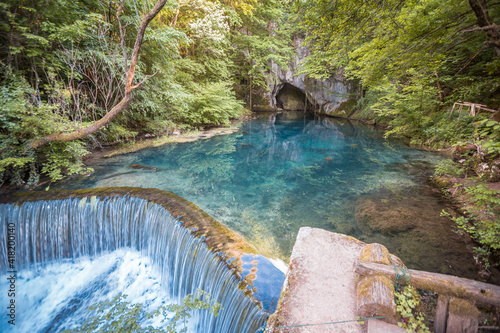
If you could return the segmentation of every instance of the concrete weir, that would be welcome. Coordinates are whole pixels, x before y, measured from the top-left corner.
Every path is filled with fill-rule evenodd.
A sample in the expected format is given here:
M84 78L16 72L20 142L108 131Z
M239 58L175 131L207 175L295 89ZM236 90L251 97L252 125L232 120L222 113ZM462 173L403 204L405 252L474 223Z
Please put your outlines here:
M362 250L366 244L352 237L315 228L304 227L300 229L292 254L288 272L277 311L270 319L266 332L336 332L340 333L387 332L400 332L399 327L375 320L370 320L365 326L358 323L356 279L355 267Z

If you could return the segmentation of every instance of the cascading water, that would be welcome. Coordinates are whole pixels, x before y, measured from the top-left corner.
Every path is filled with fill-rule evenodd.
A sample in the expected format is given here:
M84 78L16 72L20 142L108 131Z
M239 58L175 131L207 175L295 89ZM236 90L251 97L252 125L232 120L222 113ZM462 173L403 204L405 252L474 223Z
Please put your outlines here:
M198 313L193 329L196 332L255 332L264 324L267 318L257 305L238 288L238 282L231 272L206 245L201 239L195 237L161 206L139 198L122 197L103 200L93 197L89 199L73 199L0 205L0 267L2 274L9 270L7 244L8 226L15 226L16 243L15 254L15 264L18 272L31 272L35 275L55 262L64 263L70 258L93 257L104 254L120 256L137 249L150 260L152 265L161 277L161 287L169 297L179 301L188 294L195 293L198 288L208 293L221 304L222 309L216 318L207 311ZM91 270L107 270L106 265L93 262ZM5 319L0 325L3 330L9 328ZM120 271L110 263L109 271ZM53 323L58 318L52 318L52 327L59 327ZM132 256L132 262L140 260ZM119 250L127 247L133 250ZM36 327L44 326L39 323ZM155 288L151 287L148 293Z

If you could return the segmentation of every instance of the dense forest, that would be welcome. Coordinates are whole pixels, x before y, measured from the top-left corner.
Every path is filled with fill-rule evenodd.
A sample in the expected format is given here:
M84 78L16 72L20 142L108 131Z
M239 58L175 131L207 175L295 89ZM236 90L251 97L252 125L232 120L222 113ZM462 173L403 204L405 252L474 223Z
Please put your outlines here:
M67 175L88 172L80 160L94 148L130 139L141 133L167 134L176 129L198 128L229 124L230 119L238 118L248 103L249 91L256 88L264 89L272 74L271 67L273 63L285 69L293 54L292 35L302 35L311 54L302 65L302 73L314 78L327 78L342 68L347 77L362 83L363 95L356 106L363 117L388 126L388 133L410 137L413 142L446 147L472 138L483 139L497 131L496 123L467 115L450 118L447 112L455 102L473 102L495 109L500 108L500 32L496 23L500 15L500 4L485 0L339 1L238 0L206 1L196 0L168 1L147 26L130 88L126 82L134 55L134 44L143 19L156 3L147 0L113 1L92 0L71 2L61 1L1 1L0 108L1 125L0 170L2 182L29 186L37 183L41 175L57 180ZM78 140L43 142L39 139L54 133L73 132L95 123L124 99L133 84L133 97L129 105L113 119ZM497 140L484 145L490 152L498 152L500 145Z
M244 105L242 96L237 96L235 87L244 83L262 87L270 61L285 65L292 52L287 30L274 28L283 25L285 17L283 3L275 0L209 1L193 0L169 1L147 27L135 70L133 100L113 121L79 140L62 142L55 141L37 147L36 140L54 133L74 131L91 125L113 109L126 95L127 75L134 52L133 48L142 18L152 9L155 3L151 1L111 1L90 0L84 1L1 1L0 54L0 111L1 123L0 170L2 181L20 185L32 185L37 183L41 175L57 180L67 175L88 172L80 160L92 149L122 140L132 139L139 133L167 134L176 129L195 128L229 124L229 120L240 116Z

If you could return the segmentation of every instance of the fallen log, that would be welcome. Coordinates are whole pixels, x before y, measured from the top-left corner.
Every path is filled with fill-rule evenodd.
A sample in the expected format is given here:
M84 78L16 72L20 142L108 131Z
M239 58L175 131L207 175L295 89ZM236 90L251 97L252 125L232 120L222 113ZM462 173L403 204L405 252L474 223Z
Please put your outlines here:
M369 275L360 277L357 284L357 305L358 315L363 318L378 316L384 316L383 321L392 324L397 324L397 316L396 305L394 299L394 282L390 278L383 274L371 274ZM361 252L359 259L364 262L371 263L403 265L402 261L394 255L390 254L386 247L377 243L365 245Z
M416 288L435 292L444 295L473 300L483 304L488 304L500 306L500 286L485 283L473 280L447 275L435 273L416 270L409 270L411 277L411 284ZM394 280L395 276L395 271L394 266L390 266L381 264L366 262L358 260L355 270L360 276L368 276L372 274L383 274Z

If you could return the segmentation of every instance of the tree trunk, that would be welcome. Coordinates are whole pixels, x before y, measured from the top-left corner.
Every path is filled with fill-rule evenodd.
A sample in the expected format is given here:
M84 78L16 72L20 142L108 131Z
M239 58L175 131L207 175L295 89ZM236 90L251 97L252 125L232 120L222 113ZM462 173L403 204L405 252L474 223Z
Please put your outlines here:
M491 304L496 306L500 306L500 287L495 285L485 283L473 280L447 275L416 270L409 270L411 277L411 284L415 287L419 289L429 290L440 294L467 299L473 300L483 304ZM372 274L382 274L387 276L393 280L395 276L395 271L393 266L366 262L358 260L355 270L360 276L366 276Z
M117 104L104 116L99 120L84 128L70 133L54 133L37 140L32 143L32 148L37 148L54 141L70 141L83 138L95 132L102 127L106 125L121 112L128 107L132 99L132 90L133 90L141 86L144 82L144 80L137 85L133 85L134 76L139 54L146 28L151 21L160 11L164 6L168 0L159 0L150 12L144 16L139 27L126 77L125 94L121 101ZM119 17L120 11L124 9L123 1L118 14ZM122 36L123 41L124 36Z
M252 111L252 92L253 94L252 87L252 79L250 76L249 81L249 110Z
M436 84L437 84L438 92L438 96L441 103L439 104L443 104L444 102L444 94L442 86L440 82L439 77L437 70L435 70Z
M485 41L485 45L494 47L496 53L500 58L500 34L499 27L490 17L488 11L487 0L469 0L470 7L471 7L477 19L477 23L480 28L484 28L485 33L490 39L487 41Z
M357 313L361 318L365 318L375 316L386 316L382 320L391 324L397 324L397 318L396 305L394 299L394 281L386 276L380 275L369 275L371 276L361 277L357 285Z
M172 27L175 27L177 23L178 18L180 10L180 3L176 10L176 12L172 25Z

